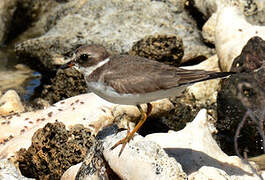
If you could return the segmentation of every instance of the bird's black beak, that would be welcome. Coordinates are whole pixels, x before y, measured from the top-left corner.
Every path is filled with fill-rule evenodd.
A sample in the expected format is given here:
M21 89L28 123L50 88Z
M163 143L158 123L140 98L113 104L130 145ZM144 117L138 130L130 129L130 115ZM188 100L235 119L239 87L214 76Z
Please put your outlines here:
M74 67L74 62L71 61L67 63L61 66L60 65L60 69L64 69L71 68L73 65Z

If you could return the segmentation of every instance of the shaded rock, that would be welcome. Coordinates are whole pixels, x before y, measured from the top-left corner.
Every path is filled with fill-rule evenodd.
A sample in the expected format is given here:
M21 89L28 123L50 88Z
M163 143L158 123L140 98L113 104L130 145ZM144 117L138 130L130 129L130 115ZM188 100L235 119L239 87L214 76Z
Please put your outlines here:
M17 37L16 41L23 40L30 38L36 37L36 36L41 34L43 30L44 29L40 30L40 28L36 27L35 26L34 30L24 34L23 38L21 38L20 34L24 32L25 30L30 29L33 24L50 8L55 6L56 3L52 0L44 1L18 0L20 1L14 0L3 0L0 4L0 23L1 21L0 26L1 31L0 36L0 43L9 43Z
M255 120L248 118L247 122L241 130L240 136L238 139L240 153L247 151L250 156L255 156L263 153L261 138L256 126L261 122L264 117L265 108L265 82L264 53L265 55L264 46L264 41L258 37L254 37L248 41L248 44L243 49L242 53L234 61L232 68L233 71L242 72L232 76L222 84L222 90L219 92L217 101L218 107L218 120L216 125L219 131L219 136L223 148L227 153L232 154L234 153L234 147L233 138L239 123L242 121L245 114L248 110L253 114Z
M0 36L0 44L3 44L7 38L7 36L9 31L9 27L11 23L12 18L16 9L16 5L17 1L11 0L2 0L0 3Z
M36 131L32 138L32 144L28 150L22 149L17 153L17 160L19 167L21 171L24 176L37 178L44 179L46 178L51 179L60 179L64 171L68 169L72 165L76 164L82 161L85 157L88 151L94 140L91 135L90 131L82 126L76 126L67 131L64 124L57 122L53 124L48 123L43 129Z
M179 65L184 54L183 45L182 41L179 37L175 36L163 35L157 35L155 36L148 36L135 43L132 47L129 53L131 55L144 57L149 59L156 60L161 62L165 62L170 65L174 65L177 66Z
M178 132L172 131L167 132L169 133L157 133L151 134L145 137L145 140L149 140L155 142L165 149L169 156L174 158L181 164L184 171L190 178L199 173L200 169L206 166L215 168L216 178L222 171L225 178L227 174L231 179L235 178L242 179L257 179L257 175L254 175L250 167L246 164L239 158L235 156L229 156L224 153L219 147L214 139L213 140L212 133L216 131L213 129L211 124L209 124L207 114L205 109L202 109L197 115L195 119L190 123L188 123L184 129ZM207 177L215 176L210 174L204 175Z
M24 107L21 102L20 99L20 98L16 92L17 91L12 90L8 90L0 99L0 115L5 116L14 113L19 113L24 111Z

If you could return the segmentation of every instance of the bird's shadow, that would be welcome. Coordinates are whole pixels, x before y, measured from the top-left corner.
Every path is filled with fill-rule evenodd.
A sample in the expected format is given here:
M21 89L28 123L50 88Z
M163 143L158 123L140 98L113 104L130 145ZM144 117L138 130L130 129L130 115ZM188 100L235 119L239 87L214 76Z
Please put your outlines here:
M203 152L185 148L164 148L164 149L170 157L171 157L175 158L177 162L181 164L183 169L185 173L190 174L197 171L203 166L215 167L224 171L230 176L235 175L239 176L244 175L249 175L250 177L254 173L250 173L234 165L227 162L222 162L217 160L212 157L211 157Z

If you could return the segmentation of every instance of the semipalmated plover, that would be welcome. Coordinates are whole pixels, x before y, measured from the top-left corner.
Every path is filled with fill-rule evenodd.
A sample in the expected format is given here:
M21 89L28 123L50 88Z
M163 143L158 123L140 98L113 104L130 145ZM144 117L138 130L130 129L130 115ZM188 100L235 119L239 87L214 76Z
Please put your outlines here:
M106 100L113 103L127 105L136 105L141 113L141 118L135 128L130 132L129 131L126 137L116 143L111 149L113 149L122 143L122 147L119 154L120 156L125 146L132 138L134 134L142 125L145 121L148 115L150 115L152 108L151 101L166 98L178 96L182 94L186 87L194 83L211 79L225 77L233 73L230 72L218 72L198 70L187 70L167 65L162 63L137 56L121 55L110 55L104 47L99 45L86 45L78 48L75 52L72 59L65 65L63 67L73 67L83 74L89 90ZM147 112L142 111L140 104L147 104Z

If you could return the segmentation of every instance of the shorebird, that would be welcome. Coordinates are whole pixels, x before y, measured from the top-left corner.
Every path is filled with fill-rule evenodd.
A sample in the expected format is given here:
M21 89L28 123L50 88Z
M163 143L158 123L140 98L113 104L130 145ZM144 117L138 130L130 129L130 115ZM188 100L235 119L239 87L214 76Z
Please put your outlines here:
M142 126L146 119L150 114L152 110L152 106L150 102L155 100L172 97L180 96L186 88L188 86L195 83L212 79L226 77L233 73L231 72L218 72L198 70L188 70L171 66L152 60L137 56L123 55L110 55L104 47L100 45L88 45L79 47L74 53L73 56L69 62L61 67L64 68L73 67L83 74L87 85L88 89L107 101L117 104L128 105L136 105L142 115L138 123L131 132L128 130L127 136L119 141L110 148L113 149L121 144L122 146L119 155L120 156L126 145L133 137L135 132ZM147 110L145 113L139 104L147 104Z

